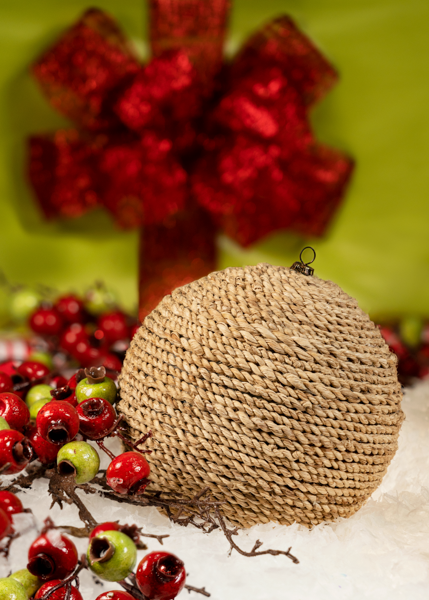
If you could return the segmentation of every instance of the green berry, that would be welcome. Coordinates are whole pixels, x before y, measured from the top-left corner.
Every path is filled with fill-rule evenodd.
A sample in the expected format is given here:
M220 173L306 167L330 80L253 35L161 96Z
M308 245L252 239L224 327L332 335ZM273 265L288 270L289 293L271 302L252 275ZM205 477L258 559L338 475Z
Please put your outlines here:
M25 401L28 407L30 407L36 402L40 400L45 399L51 400L52 398L50 393L53 388L46 384L40 384L36 385L29 390L25 398Z
M409 346L413 348L419 345L421 338L421 334L423 327L423 323L421 319L415 316L409 316L403 318L400 323L400 335L404 343Z
M0 581L0 600L28 600L29 596L28 596L24 587L19 582L12 578L2 578Z
M15 580L22 585L28 596L29 597L33 596L42 584L42 581L37 577L33 575L26 568L11 574L9 578Z
M137 555L137 551L136 546L130 537L121 532L120 531L105 531L92 538L87 553L88 563L92 571L99 577L104 580L113 582L122 580L126 578L135 566Z
M7 422L3 417L0 417L0 430L10 429L10 427Z
M90 383L87 377L80 381L76 388L76 396L79 403L80 403L90 398L103 398L113 405L116 399L117 390L114 381L108 377L104 377L103 381L95 383Z
M49 368L52 371L54 367L52 356L47 352L38 351L34 351L28 358L28 360L39 362L43 364Z
M117 298L113 291L106 288L104 284L98 283L86 292L84 300L85 308L93 315L100 315L112 309L117 303Z
M43 398L41 399L36 401L31 405L29 409L30 413L30 420L36 420L39 410L53 398Z
M9 309L12 317L15 321L22 322L26 321L42 301L42 296L37 292L29 288L24 288L17 291L11 296L10 301Z
M98 472L100 464L99 456L95 449L87 442L79 441L73 441L64 445L59 451L57 457L57 463L59 471L64 475L68 474L75 473L75 480L77 484L82 484L91 481Z

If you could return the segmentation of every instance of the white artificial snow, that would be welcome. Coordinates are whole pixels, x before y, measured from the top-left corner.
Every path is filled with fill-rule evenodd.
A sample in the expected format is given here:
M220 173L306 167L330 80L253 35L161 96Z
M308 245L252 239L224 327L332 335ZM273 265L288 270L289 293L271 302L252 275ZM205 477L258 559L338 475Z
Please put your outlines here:
M290 546L301 562L297 566L284 556L243 557L234 552L228 557L229 544L219 530L206 535L192 527L184 528L173 524L153 508L144 509L115 503L96 496L85 496L85 503L99 522L118 519L122 522L135 522L149 533L171 535L164 542L164 549L174 552L185 562L189 575L187 583L199 587L204 586L211 594L211 600L325 600L350 599L429 600L429 381L406 391L403 403L406 419L399 438L399 449L382 484L363 508L351 518L318 526L310 531L300 526L261 525L242 532L236 538L241 547L250 549L257 538L264 542L262 548L286 549ZM24 533L13 545L9 562L0 562L0 576L25 567L28 547L37 534L31 515L17 515L15 527ZM50 502L44 482L38 480L29 491L19 494L24 504L32 508L39 528L47 515ZM81 576L81 591L85 600L94 600L102 591L119 587L111 584L97 585L89 572ZM56 505L49 513L55 523L79 526L75 506L65 506L63 512ZM155 539L146 538L150 551L162 548ZM85 552L86 540L75 540L80 552ZM191 592L189 600L203 600L203 596ZM188 598L188 592L182 591L181 600Z

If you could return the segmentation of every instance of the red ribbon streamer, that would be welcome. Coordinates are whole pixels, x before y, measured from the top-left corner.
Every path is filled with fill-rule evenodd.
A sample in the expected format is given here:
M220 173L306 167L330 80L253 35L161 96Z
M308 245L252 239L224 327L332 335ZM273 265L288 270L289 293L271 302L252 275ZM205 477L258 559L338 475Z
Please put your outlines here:
M308 109L330 89L337 79L335 71L309 39L300 32L288 16L275 19L251 37L231 63L224 63L223 46L229 7L229 0L150 0L150 36L153 60L142 67L113 19L99 10L91 9L37 61L31 70L53 106L76 123L76 129L30 138L29 177L46 218L76 217L97 205L104 205L122 228L143 226L140 275L141 319L173 288L214 270L216 264L215 239L217 226L245 247L278 229L288 229L306 235L323 235L342 199L354 163L340 152L316 143L308 120Z

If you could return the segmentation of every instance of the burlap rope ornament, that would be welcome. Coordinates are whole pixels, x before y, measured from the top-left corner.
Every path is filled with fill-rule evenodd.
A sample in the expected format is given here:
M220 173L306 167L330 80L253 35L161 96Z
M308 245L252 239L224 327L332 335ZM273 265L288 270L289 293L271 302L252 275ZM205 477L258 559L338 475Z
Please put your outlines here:
M399 431L403 416L395 356L391 354L377 327L350 296L333 283L283 267L261 264L244 268L229 268L179 288L164 298L139 329L127 353L120 379L120 400L118 407L135 439L151 429L151 489L160 489L189 497L209 485L214 498L224 501L222 513L233 523L246 527L271 520L284 524L300 523L306 526L354 514L379 485L396 450Z

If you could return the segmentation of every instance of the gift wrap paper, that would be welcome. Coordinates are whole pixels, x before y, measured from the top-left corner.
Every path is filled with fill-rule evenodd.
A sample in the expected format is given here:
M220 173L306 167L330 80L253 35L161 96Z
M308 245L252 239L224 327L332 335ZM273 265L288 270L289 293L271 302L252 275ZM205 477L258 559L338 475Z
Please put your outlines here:
M327 234L322 240L304 239L286 232L277 233L245 251L225 236L219 237L220 257L219 268L264 262L289 266L297 258L300 248L310 243L317 251L316 274L336 282L359 301L362 307L374 317L407 314L427 314L429 307L429 196L429 120L427 116L427 100L429 96L429 63L427 59L429 27L429 4L424 0L303 0L299 2L282 0L236 0L233 6L226 51L231 55L252 32L268 20L280 14L289 14L339 71L340 81L313 111L313 125L318 139L355 157L356 169L348 193ZM38 0L1 0L0 16L0 267L11 281L27 283L40 282L63 290L84 288L96 279L103 279L115 290L126 307L131 309L137 305L138 262L138 232L119 231L105 211L100 209L75 220L46 222L25 179L25 141L27 136L69 125L48 104L28 72L29 65L90 6L82 0ZM143 0L105 0L97 3L98 7L111 13L135 44L141 57L147 57L147 6Z

